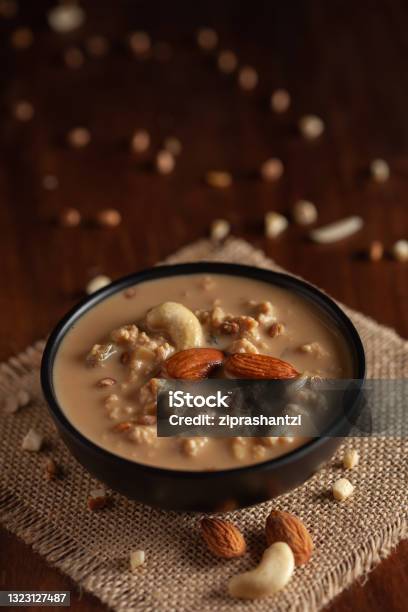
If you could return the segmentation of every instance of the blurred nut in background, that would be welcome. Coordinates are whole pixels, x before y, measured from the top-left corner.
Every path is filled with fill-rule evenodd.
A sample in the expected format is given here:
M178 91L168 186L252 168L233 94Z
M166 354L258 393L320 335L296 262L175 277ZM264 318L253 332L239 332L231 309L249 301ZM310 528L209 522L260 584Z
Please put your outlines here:
M286 217L276 212L273 211L266 213L264 222L265 226L265 234L267 238L275 238L281 234L288 226L288 221Z
M150 37L148 33L143 31L137 31L129 34L129 45L134 54L139 56L145 55L150 51L151 45L151 41Z
M266 181L275 181L279 179L283 175L284 169L283 163L280 159L276 158L270 158L264 162L261 166L260 171L261 177Z
M169 151L165 150L160 150L156 157L156 168L159 173L166 175L172 173L175 167L175 159L173 155Z
M392 254L395 259L401 262L407 262L408 260L408 241L406 240L399 240L393 245L392 250Z
M316 222L318 215L317 209L315 205L311 202L306 200L300 200L294 204L292 213L294 221L299 225L308 225Z
M216 48L218 41L218 36L215 30L211 28L200 28L197 33L197 43L200 48L206 51L210 51Z
M98 212L96 216L96 220L98 225L102 227L112 228L119 226L122 220L121 214L118 210L114 209L105 209Z
M86 293L89 295L110 284L112 281L108 276L104 275L100 274L102 275L98 275L89 281L86 287Z
M19 100L15 105L13 110L15 118L20 121L25 122L29 121L33 118L34 114L34 107L29 101L25 100Z
M56 32L61 33L67 33L77 29L84 24L86 17L84 10L78 5L74 3L70 3L66 4L61 4L50 9L47 15L50 28Z
M312 140L317 138L323 134L324 130L324 124L323 120L319 117L315 115L305 115L300 119L299 124L299 128L302 135L307 139Z
M101 35L93 35L88 38L85 43L87 52L91 57L95 57L97 58L105 56L109 52L110 46L109 42L107 38Z
M238 83L241 88L246 91L250 91L255 89L258 83L258 73L253 67L246 65L241 68L238 75Z
M238 64L238 59L236 55L233 51L229 50L223 50L218 54L217 64L220 71L225 74L230 74L234 72L237 68Z
M230 231L230 224L227 220L223 219L215 219L211 225L211 239L214 241L221 241L225 239L229 235Z
M207 172L205 176L205 180L208 185L215 188L226 188L232 186L232 176L229 172L212 170Z
M48 174L43 177L42 182L43 188L48 191L52 191L58 188L59 184L58 177L52 174Z
M272 110L277 113L284 113L289 109L291 101L290 95L288 91L284 89L277 89L272 93L270 101L270 105Z
M381 241L376 240L371 242L369 249L369 259L374 262L380 261L383 257L384 251L384 247Z
M173 155L177 156L181 153L182 149L182 145L180 141L180 140L175 137L169 137L165 139L164 144L164 148Z
M81 214L77 209L73 208L65 208L60 212L59 217L59 224L63 227L74 227L78 226L81 222Z
M370 167L370 172L371 176L376 183L381 183L385 182L389 179L390 173L390 168L388 164L385 160L381 159L376 159L371 162Z
M77 127L72 129L68 133L67 138L68 144L74 148L82 148L86 146L90 143L91 137L90 131L84 127Z
M33 33L30 28L24 27L20 27L13 31L10 38L11 44L15 49L23 50L28 48L32 45L34 38Z
M71 69L78 69L83 66L84 62L84 55L80 48L76 47L70 47L64 51L64 62L67 67Z
M150 136L147 131L143 129L138 129L140 130L135 131L132 138L131 143L131 150L136 153L143 153L149 148L150 144Z

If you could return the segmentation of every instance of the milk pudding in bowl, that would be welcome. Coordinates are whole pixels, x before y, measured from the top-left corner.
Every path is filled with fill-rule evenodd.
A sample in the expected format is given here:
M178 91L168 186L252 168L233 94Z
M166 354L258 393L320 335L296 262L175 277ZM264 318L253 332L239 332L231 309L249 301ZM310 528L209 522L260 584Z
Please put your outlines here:
M57 425L63 425L63 437L80 437L81 443L74 454L83 454L82 446L89 441L93 454L103 452L103 463L124 460L129 471L132 465L175 475L190 472L190 477L226 473L268 464L301 451L314 442L298 436L283 437L157 437L157 391L163 378L196 380L208 377L265 378L257 369L258 363L277 364L290 377L348 378L360 377L362 352L357 334L345 315L323 294L296 279L262 270L229 264L187 264L159 268L125 279L91 297L81 308L68 315L50 339L43 364L43 380L44 390L52 409L58 406ZM95 472L97 458L93 456L91 471ZM272 484L265 495L272 496L275 492ZM314 298L314 292L323 297L320 303ZM256 498L258 487L254 478L253 487ZM242 364L250 369L240 369Z

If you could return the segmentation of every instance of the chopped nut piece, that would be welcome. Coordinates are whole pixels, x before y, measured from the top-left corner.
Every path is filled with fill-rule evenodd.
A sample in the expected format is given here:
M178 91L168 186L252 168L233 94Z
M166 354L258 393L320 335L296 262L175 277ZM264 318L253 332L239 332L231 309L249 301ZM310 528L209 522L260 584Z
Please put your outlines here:
M395 259L401 262L405 262L408 261L408 241L406 240L399 240L393 245L392 250L392 254Z
M148 33L143 31L137 31L130 34L129 39L129 45L134 54L139 56L146 55L150 51L151 45L151 41L150 37Z
M86 48L89 55L97 58L105 56L109 51L110 46L107 38L101 35L93 35L86 40Z
M205 176L205 180L208 185L215 188L226 188L232 186L232 177L229 172L221 171L208 171Z
M52 458L47 458L45 462L45 475L48 481L49 480L53 480L58 477L59 471L58 466Z
M279 437L268 436L264 436L264 437L257 438L259 442L266 447L274 447L279 441Z
M34 38L33 32L29 28L25 27L20 27L13 31L11 35L11 45L16 49L23 50L28 48L32 45Z
M275 238L279 236L288 226L288 222L287 218L280 214L274 211L266 213L265 218L265 233L266 237L271 238Z
M258 354L259 352L256 346L251 342L245 338L241 338L243 339L235 340L227 349L227 353L235 354L236 353L249 353Z
M43 177L42 182L43 188L48 191L52 191L58 188L59 184L58 178L54 175L50 174L48 174Z
M110 284L112 281L108 276L104 275L98 275L88 282L87 286L86 287L86 293L89 295Z
M113 378L109 377L105 377L105 378L99 380L97 384L97 387L102 388L110 387L116 384L117 381Z
M289 92L284 89L278 89L272 93L270 103L271 109L277 113L284 113L289 109L291 101Z
M241 88L246 91L251 91L257 86L258 82L258 73L253 67L246 65L241 68L238 75L238 83Z
M133 429L133 425L131 422L127 421L126 422L122 422L115 425L113 428L114 431L117 432L121 433L129 431Z
M190 457L196 456L201 449L205 446L209 439L205 437L197 437L190 439L184 439L181 444L183 453Z
M267 450L266 447L260 444L255 444L252 449L252 456L258 460L262 460L266 455Z
M174 137L168 137L164 142L164 148L170 153L174 156L179 156L182 150L182 145L179 139L178 139Z
M307 343L300 346L299 349L301 352L311 354L315 357L318 358L322 358L326 353L322 347L318 342L310 342L312 343Z
M216 48L218 41L218 36L215 30L211 28L200 28L197 33L197 43L200 48L206 51L210 51Z
M79 69L84 63L84 55L82 51L77 47L71 47L66 49L64 53L64 62L67 67L71 69Z
M111 336L113 341L119 344L135 344L137 339L139 335L139 331L138 327L134 324L128 324L130 325L125 325L117 329L112 331Z
M15 118L20 121L25 122L30 121L34 116L34 107L29 101L25 100L19 100L15 105L13 110Z
M244 438L240 437L234 437L231 442L231 447L232 453L235 459L241 461L245 460L247 455L248 449L248 443Z
M236 69L238 65L238 59L236 55L233 51L229 50L224 50L219 53L217 61L218 67L221 72L225 74L229 74L233 73Z
M370 167L370 172L371 176L375 182L380 183L384 183L389 179L390 173L390 168L388 164L385 160L381 159L376 159L371 162Z
M21 408L26 406L30 403L31 399L31 397L29 393L24 389L20 389L17 393L16 397L18 405Z
M299 128L302 134L306 139L311 140L315 139L321 136L324 131L324 124L321 118L315 115L306 115L300 119L299 124Z
M141 550L135 550L130 553L130 569L133 571L145 563L145 551Z
M343 501L347 499L347 498L351 496L355 488L349 480L345 478L341 478L335 482L332 488L332 492L334 497L337 501Z
M238 322L234 320L229 320L227 319L221 324L220 328L220 332L223 334L231 335L235 335L239 333L240 329Z
M285 327L283 323L274 322L269 328L268 331L268 335L273 338L274 337L278 336L284 333Z
M155 415L139 415L135 417L135 422L137 425L144 426L151 426L156 424L157 422L157 416Z
M88 506L89 510L94 511L100 510L106 506L109 500L109 498L104 488L102 488L91 490L88 499Z
M353 469L359 462L359 456L358 452L354 449L350 449L345 452L345 453L343 457L343 464L346 469Z
M116 353L116 349L114 348L113 344L95 344L90 351L87 356L87 362L92 365L96 365L106 360Z
M230 225L228 221L224 219L216 219L211 225L211 239L215 241L222 241L227 237L230 232Z
M68 132L67 139L68 144L74 148L82 148L86 146L90 143L91 137L90 131L84 127L77 127L72 129Z
M43 436L35 430L32 427L27 433L23 439L22 444L22 449L32 452L39 452L43 444Z
M105 209L98 212L96 216L96 220L99 226L104 227L117 227L122 222L122 217L119 211L115 209Z
M375 240L370 244L369 251L369 259L374 262L380 261L383 257L384 251L384 247L381 241Z
M316 222L318 215L316 206L312 202L305 200L300 200L293 206L293 218L296 223L300 225L308 225Z
M75 4L62 4L51 9L47 14L49 26L55 31L59 33L65 33L70 32L82 26L85 21L86 17L84 10L79 6Z
M77 209L73 208L67 208L63 209L59 215L59 224L63 227L76 227L80 224L81 220L81 214Z
M173 155L169 151L165 150L160 150L156 157L156 167L157 171L161 174L167 175L172 173L175 167L175 159Z
M131 142L131 150L136 153L143 153L149 148L150 144L150 136L147 131L143 129L138 129L133 135Z
M270 158L264 162L261 166L260 173L263 180L268 181L275 181L279 179L283 175L284 169L283 163L280 159L276 158Z

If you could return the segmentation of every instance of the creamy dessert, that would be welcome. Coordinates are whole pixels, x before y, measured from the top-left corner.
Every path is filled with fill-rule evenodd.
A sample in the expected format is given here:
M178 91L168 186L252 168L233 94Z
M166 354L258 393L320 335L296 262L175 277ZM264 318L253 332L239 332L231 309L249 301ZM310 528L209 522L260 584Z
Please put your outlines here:
M350 356L342 334L321 310L293 292L256 280L237 276L192 274L148 281L122 291L99 303L78 320L65 336L59 348L54 362L53 379L56 396L67 418L86 438L116 454L137 462L166 468L190 470L213 470L236 467L266 460L286 453L305 442L301 437L231 438L177 437L158 438L156 430L156 399L161 377L195 379L211 376L234 376L234 366L236 378L267 378L270 359L250 358L255 355L271 355L285 377L307 377L346 378L351 376ZM309 391L308 401L314 403L313 392Z

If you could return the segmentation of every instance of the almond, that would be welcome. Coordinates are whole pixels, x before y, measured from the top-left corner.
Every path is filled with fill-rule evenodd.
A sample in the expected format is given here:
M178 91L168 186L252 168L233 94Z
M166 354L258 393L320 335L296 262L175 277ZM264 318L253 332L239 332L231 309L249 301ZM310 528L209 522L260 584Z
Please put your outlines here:
M224 365L225 372L231 377L245 379L290 379L299 376L299 372L289 363L271 356L262 354L246 353L236 353L228 357Z
M286 542L290 547L294 555L296 565L301 565L307 563L311 556L313 549L313 542L310 534L302 521L292 514L283 511L273 510L269 515L266 521L265 531L266 535L266 539L269 546L276 542Z
M214 368L221 365L224 359L223 353L217 349L205 348L193 348L177 352L165 361L163 374L168 378L177 379L198 380L207 377Z
M215 555L222 558L232 558L242 556L246 551L246 544L243 536L236 526L230 522L216 518L204 518L201 522L201 529L202 535L210 551Z

